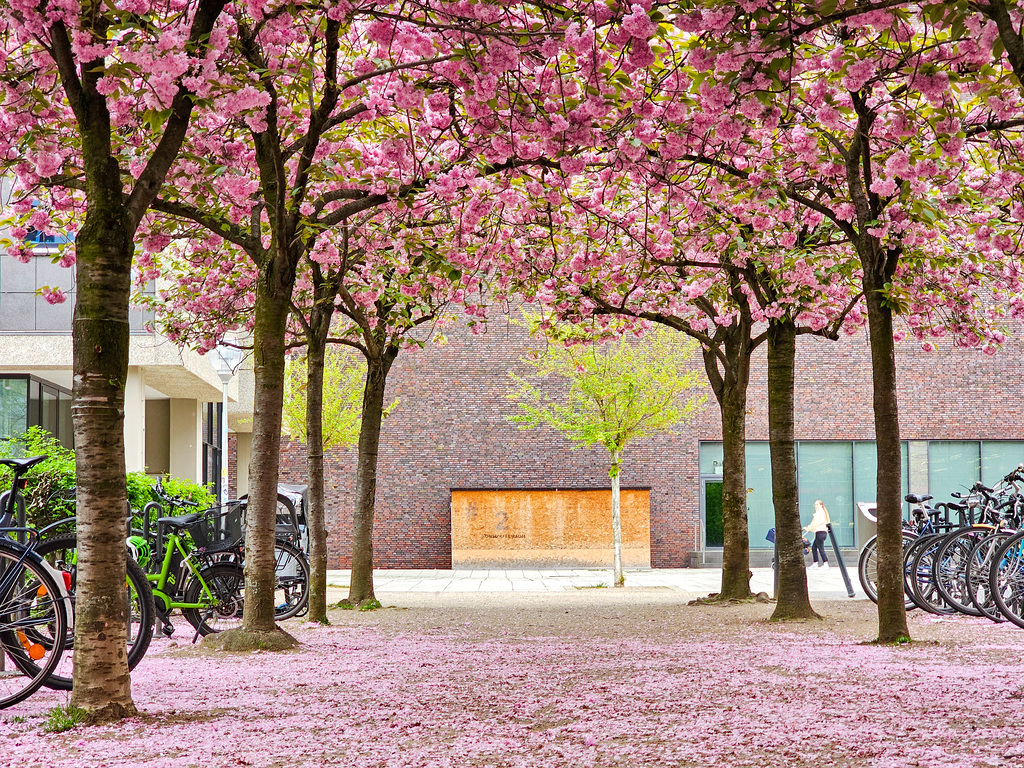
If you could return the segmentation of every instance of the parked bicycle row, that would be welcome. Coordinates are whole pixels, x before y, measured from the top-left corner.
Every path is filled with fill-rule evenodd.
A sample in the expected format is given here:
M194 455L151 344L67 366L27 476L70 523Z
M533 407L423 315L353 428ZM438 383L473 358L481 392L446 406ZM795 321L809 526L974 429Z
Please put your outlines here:
M968 493L953 494L953 501L931 505L932 496L909 494L905 498L913 506L910 519L903 522L903 563L905 601L908 610L918 608L934 614L961 613L998 622L1010 621L1024 629L1024 499L1020 484L1024 482L1024 465L1020 465L993 488L977 482ZM877 603L877 538L871 538L860 552L858 574L866 594Z
M192 639L241 625L244 602L244 529L245 499L199 511L194 503L172 496L158 483L155 490L159 501L139 513L131 512L126 521L127 647L129 668L134 668L145 655L157 626L168 636L175 632L172 620L177 611L195 631ZM25 474L46 456L23 459L0 459L15 474L10 493L3 494L0 520L0 708L16 704L43 686L59 690L71 690L74 643L74 604L78 559L75 533L61 533L73 525L73 518L61 520L38 530L19 522L17 512ZM308 602L309 563L292 500L281 495L275 543L276 573L275 597L276 617L281 620L303 614Z

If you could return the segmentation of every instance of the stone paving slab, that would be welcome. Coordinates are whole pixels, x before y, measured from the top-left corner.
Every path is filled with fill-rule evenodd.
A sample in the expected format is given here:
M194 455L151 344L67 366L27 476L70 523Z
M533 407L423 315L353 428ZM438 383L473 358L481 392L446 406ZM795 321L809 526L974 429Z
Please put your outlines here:
M375 591L380 595L391 593L530 592L545 592L607 587L613 582L611 569L560 569L547 570L499 569L420 570L408 569L378 570L374 572ZM659 588L675 590L697 598L720 590L722 569L699 568L695 569L626 569L626 588ZM820 599L849 599L839 568L834 566L826 571L808 570L808 587L811 596ZM756 592L773 593L773 571L768 568L754 568L750 587ZM349 570L333 570L328 572L328 583L333 593L347 589L349 584ZM858 581L855 569L847 569L857 600L867 600Z

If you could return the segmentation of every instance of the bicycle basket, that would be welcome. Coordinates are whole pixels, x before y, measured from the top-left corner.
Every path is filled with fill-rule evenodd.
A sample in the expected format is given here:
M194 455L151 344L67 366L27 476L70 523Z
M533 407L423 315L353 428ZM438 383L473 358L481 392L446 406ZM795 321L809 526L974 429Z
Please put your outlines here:
M212 508L204 511L198 519L185 526L195 545L200 551L207 553L223 551L235 547L243 539L243 506L235 502L225 508Z

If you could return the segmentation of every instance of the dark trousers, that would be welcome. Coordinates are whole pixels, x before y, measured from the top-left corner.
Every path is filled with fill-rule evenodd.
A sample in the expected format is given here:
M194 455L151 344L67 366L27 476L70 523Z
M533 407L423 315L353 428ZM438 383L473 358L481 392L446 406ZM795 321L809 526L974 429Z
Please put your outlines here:
M827 537L827 532L823 531L819 531L815 535L811 548L813 562L819 562L819 554L821 563L826 563L828 562L825 550L824 543Z

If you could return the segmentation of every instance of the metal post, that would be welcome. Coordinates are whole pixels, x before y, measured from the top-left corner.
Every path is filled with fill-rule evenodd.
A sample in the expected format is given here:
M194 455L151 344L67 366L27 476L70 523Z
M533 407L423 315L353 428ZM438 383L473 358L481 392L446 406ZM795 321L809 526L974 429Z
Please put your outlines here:
M826 527L839 568L845 584L848 595L851 599L856 596L853 588L835 536L832 528L831 523L826 523Z
M778 538L777 534L773 543L774 554L773 565L774 563L773 576L773 599L777 600L779 592L779 576L780 566L778 554Z
M227 424L228 406L228 383L230 380L230 376L226 377L222 375L222 396L221 429L221 444L220 449L221 469L220 473L221 479L221 485L220 502L222 506L227 504L228 496L228 428Z

